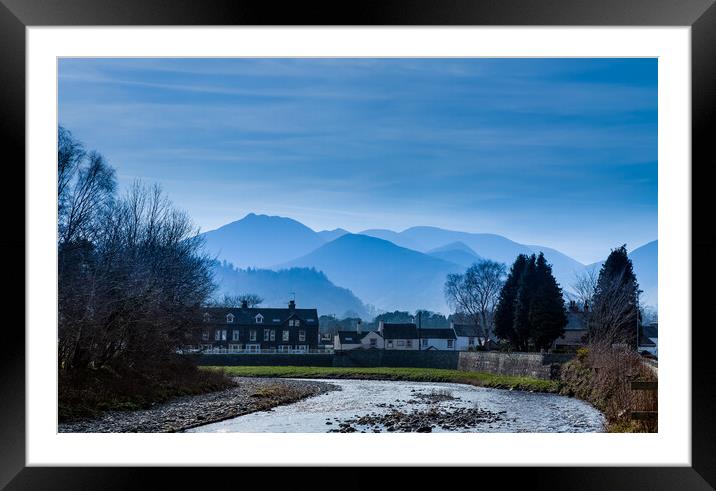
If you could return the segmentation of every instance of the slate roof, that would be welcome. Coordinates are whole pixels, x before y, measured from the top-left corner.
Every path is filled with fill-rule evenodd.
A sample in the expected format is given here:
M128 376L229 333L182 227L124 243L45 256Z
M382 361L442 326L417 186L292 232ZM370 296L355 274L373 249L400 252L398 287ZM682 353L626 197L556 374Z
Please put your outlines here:
M417 326L413 323L384 323L382 335L383 335L384 339L418 339L417 330Z
M456 336L461 337L478 337L479 335L477 326L473 324L453 324L453 326Z
M359 333L356 331L338 331L339 340L340 344L360 344L361 340L364 335L363 333Z
M255 317L261 313L263 319L262 325L280 325L292 318L301 319L303 326L319 326L318 319L317 309L261 308L239 308L210 307L203 310L203 315L207 312L210 316L209 323L216 324L227 324L226 317L230 312L235 317L233 325L256 325Z
M579 312L567 311L567 324L565 327L565 331L572 331L587 330L588 328L586 321L586 318L583 312Z
M418 330L420 338L437 339L456 339L456 335L454 330L450 328L422 328Z

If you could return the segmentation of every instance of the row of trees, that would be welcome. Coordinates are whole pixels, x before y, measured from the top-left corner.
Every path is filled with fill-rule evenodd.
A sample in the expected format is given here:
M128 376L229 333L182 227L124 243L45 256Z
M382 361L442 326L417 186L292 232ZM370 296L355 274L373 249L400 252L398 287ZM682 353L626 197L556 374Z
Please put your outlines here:
M548 349L559 336L563 335L567 320L562 291L552 273L552 269L541 252L538 256L519 255L512 266L500 293L498 304L495 311L495 333L498 337L508 340L514 348L527 352L530 348L541 349Z
M148 370L172 356L177 348L190 339L192 323L213 290L209 258L200 253L201 241L188 216L174 207L157 186L147 187L136 181L124 196L117 196L115 171L98 152L89 152L65 129L60 126L58 154L58 252L59 368L61 372L104 367Z

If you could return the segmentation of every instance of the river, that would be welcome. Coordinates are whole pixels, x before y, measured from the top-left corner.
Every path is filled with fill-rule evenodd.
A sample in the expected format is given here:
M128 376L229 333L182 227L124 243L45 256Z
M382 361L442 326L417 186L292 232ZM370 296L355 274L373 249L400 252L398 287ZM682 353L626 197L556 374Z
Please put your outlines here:
M464 432L598 432L603 430L605 420L602 414L584 401L559 395L485 388L461 384L394 381L360 380L331 380L322 380L337 385L341 389L266 411L257 412L187 430L191 432L314 433L335 430L341 422L370 414L385 415L393 409L389 406L404 410L419 411L437 407L447 412L462 408L477 408L497 415L496 420L489 420L467 428L445 430L438 425L432 428L433 432L455 431ZM354 425L357 431L381 431L385 427ZM448 401L432 402L424 400L435 394L450 397Z

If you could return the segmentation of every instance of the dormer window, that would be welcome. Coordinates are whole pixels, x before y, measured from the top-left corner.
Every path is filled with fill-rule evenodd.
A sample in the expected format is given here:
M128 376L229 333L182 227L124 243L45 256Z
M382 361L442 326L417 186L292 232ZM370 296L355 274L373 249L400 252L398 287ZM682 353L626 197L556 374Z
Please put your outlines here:
M263 316L261 314L257 314L255 318L255 322L258 324L262 324L263 322Z
M205 313L203 316L203 321L205 322L209 322L211 319L211 317L209 313Z
M232 313L228 313L226 317L226 322L229 323L234 323L234 319L235 319L234 315Z

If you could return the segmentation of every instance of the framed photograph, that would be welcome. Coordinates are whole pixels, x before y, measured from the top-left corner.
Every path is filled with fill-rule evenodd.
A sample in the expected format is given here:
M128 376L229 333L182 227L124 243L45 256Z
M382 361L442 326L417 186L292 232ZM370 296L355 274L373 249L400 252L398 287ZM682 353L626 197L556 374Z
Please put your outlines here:
M253 3L51 2L1 0L4 145L25 163L25 222L25 265L24 332L10 329L4 361L0 484L17 489L129 486L128 467L343 466L358 480L362 466L479 466L497 475L501 466L530 467L517 474L524 484L548 478L551 489L648 487L708 489L716 485L710 328L697 314L709 303L714 246L705 192L713 181L705 176L713 157L707 125L713 113L716 77L716 8L711 1L547 2L387 2L363 6L348 17L331 7L271 9Z

